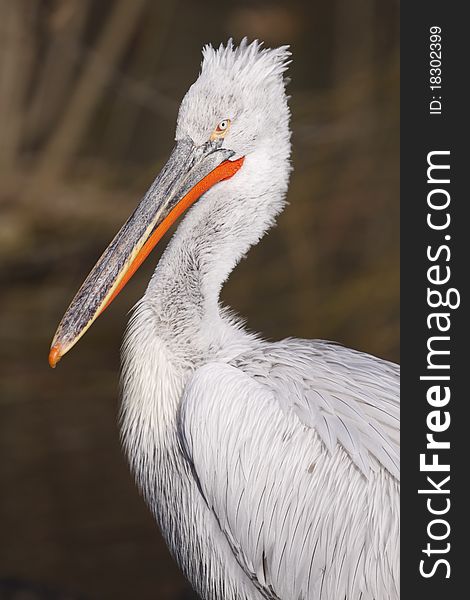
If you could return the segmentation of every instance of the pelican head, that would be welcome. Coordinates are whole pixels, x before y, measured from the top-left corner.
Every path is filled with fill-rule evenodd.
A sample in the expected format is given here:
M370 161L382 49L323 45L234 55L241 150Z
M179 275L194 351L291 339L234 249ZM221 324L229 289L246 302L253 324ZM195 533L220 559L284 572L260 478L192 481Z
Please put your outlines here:
M240 222L240 230L234 229L233 236L242 239L250 229L249 241L241 242L238 254L245 252L252 243L258 240L282 208L288 181L290 148L289 113L283 75L289 62L288 46L272 49L263 49L258 41L248 44L245 39L237 48L230 41L217 49L207 46L203 49L203 60L200 74L183 99L178 116L174 148L169 159L135 210L111 242L75 296L60 323L53 340L48 361L52 368L74 345L123 288L170 226L192 205L198 201L193 211L206 204L205 210L218 213L218 220Z

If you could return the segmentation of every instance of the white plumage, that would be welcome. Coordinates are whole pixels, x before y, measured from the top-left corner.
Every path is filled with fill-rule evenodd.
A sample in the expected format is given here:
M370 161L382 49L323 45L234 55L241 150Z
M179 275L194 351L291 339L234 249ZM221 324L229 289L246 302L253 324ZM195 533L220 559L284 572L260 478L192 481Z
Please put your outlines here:
M258 43L234 48L231 43L216 50L206 46L200 75L183 100L178 119L176 140L190 138L197 146L206 142L218 121L230 119L231 127L222 144L246 160L236 175L211 187L189 211L166 250L130 322L123 348L122 437L133 471L169 547L188 579L204 600L393 600L398 598L399 496L399 373L397 365L326 342L289 339L271 344L248 332L219 304L220 288L236 264L269 227L284 205L290 169L289 111L282 78L290 57L286 47L263 51Z

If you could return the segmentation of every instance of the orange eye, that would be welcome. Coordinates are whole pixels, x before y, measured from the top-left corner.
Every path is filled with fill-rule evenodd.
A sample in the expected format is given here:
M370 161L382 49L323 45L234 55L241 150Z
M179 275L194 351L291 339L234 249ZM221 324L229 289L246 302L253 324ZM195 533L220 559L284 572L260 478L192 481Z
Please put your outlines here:
M216 132L222 132L226 130L229 126L230 121L227 118L219 123L216 129Z
M225 119L220 122L214 130L211 136L211 140L219 139L224 138L230 127L231 121L230 119Z

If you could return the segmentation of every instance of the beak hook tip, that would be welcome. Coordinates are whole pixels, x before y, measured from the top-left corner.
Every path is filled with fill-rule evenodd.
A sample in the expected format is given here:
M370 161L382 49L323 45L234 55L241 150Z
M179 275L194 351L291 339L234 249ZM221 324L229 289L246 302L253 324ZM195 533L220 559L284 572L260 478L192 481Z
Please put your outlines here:
M48 358L50 367L54 369L60 360L62 356L61 350L60 346L56 344L56 345L52 346Z

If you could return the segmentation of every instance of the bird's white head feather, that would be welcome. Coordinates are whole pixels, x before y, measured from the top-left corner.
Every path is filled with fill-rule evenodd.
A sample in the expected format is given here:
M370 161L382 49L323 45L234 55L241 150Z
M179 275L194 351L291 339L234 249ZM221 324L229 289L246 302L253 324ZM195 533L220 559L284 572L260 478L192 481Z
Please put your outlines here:
M262 48L262 43L255 41L249 44L245 38L238 47L234 46L232 40L216 49L207 44L203 50L203 58L200 75L184 97L179 112L176 135L177 140L187 136L199 145L207 141L217 124L225 119L231 119L231 126L224 140L224 146L233 150L239 155L245 156L266 145L280 144L288 153L290 149L289 119L290 115L285 90L285 80L283 76L290 62L290 53L287 46L271 49Z
M201 146L208 142L217 124L226 119L231 119L230 128L222 141L223 147L236 152L233 158L244 157L243 165L234 176L213 186L195 203L182 220L172 241L161 259L147 291L153 302L161 302L159 313L179 311L178 324L186 323L195 306L201 306L215 319L219 311L218 300L221 287L237 263L274 223L276 217L284 207L290 171L290 115L285 88L286 82L283 75L289 63L290 53L287 46L274 49L264 49L258 40L249 44L244 39L237 48L230 41L216 49L208 45L203 50L203 60L200 74L183 99L178 116L176 135L177 141L190 138L196 146ZM196 295L189 298L193 280L198 282Z

